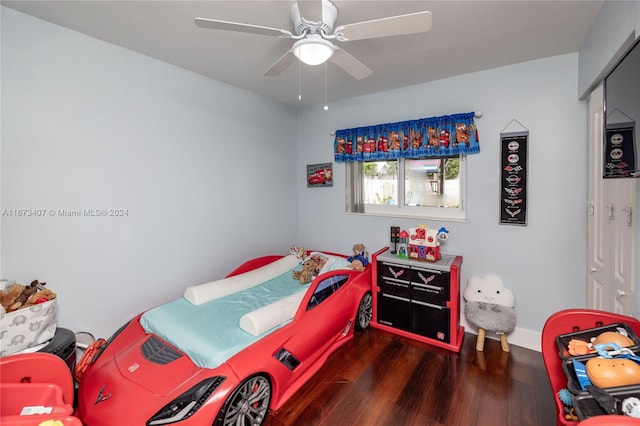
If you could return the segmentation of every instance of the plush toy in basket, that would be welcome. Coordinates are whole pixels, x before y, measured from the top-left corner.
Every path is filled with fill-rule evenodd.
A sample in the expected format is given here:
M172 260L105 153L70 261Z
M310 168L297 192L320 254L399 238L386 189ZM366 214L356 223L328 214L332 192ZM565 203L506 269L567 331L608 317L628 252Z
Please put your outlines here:
M56 293L49 289L45 288L46 283L35 280L28 285L13 284L0 291L0 356L10 355L46 342L54 337L57 325L56 304Z
M27 286L20 284L12 284L5 290L0 290L0 303L2 307L2 312L7 313L26 308L41 303L43 303L56 298L56 293L49 289L45 288L46 282L41 282L35 279Z

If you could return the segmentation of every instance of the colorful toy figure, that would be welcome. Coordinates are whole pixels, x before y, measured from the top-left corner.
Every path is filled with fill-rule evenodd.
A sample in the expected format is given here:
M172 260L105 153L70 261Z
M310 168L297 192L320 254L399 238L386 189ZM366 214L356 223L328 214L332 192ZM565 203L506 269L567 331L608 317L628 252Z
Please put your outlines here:
M391 228L390 226L390 241L393 245L390 252L392 254L396 254L397 252L397 246L399 242L399 238L400 228L396 226L392 226Z
M399 242L397 246L397 256L400 258L408 258L408 244L409 234L406 230L402 230L399 234Z
M440 241L445 241L448 237L448 230L445 228L441 228L437 231L429 228L426 225L422 224L417 227L409 229L408 257L415 260L435 262L441 259L440 246Z

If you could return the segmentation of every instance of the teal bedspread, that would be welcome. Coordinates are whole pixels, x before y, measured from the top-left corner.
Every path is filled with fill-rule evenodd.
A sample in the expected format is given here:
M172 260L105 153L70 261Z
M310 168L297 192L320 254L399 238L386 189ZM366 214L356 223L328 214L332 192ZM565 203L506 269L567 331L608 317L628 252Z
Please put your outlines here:
M309 285L301 285L299 281L292 278L292 269L270 280L249 289L195 306L185 299L181 298L152 309L143 314L141 318L141 325L148 332L156 334L188 355L196 365L205 368L215 368L240 351L271 332L280 326L274 328L258 336L254 336L239 328L239 320L245 314L299 292L307 289Z

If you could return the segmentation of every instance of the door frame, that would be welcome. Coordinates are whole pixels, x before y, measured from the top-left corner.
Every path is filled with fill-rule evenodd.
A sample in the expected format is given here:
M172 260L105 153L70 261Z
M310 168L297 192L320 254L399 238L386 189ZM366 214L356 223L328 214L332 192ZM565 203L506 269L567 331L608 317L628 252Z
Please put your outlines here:
M587 210L588 216L587 303L589 308L619 313L631 316L637 315L639 307L636 282L638 274L638 267L635 253L638 239L637 226L638 196L638 179L623 178L613 179L604 179L602 171L604 148L604 126L605 104L604 84L601 84L591 92L588 104L588 201Z

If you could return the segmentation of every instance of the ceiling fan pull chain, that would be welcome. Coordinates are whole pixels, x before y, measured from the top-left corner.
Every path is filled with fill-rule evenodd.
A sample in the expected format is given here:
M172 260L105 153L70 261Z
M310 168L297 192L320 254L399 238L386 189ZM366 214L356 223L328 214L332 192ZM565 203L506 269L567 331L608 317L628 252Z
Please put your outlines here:
M301 91L301 61L298 61L298 76L299 80L298 89L298 100L300 101L302 100Z
M324 110L326 111L328 110L327 91L327 62L324 63L325 85L325 99Z

